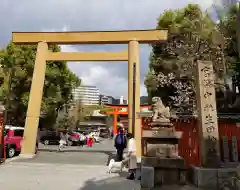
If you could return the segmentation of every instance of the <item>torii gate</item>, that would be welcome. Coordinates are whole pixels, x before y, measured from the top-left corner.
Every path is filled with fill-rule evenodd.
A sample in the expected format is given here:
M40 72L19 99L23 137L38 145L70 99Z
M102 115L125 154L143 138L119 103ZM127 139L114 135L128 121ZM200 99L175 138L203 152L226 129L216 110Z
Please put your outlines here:
M36 57L29 100L24 133L24 140L21 155L32 157L35 151L36 138L39 119L45 74L46 65L46 61L54 60L75 61L128 61L128 108L129 132L132 132L132 118L135 118L135 134L137 150L137 156L141 156L141 130L139 126L141 126L141 119L136 117L136 112L140 112L140 75L139 52L139 44L153 43L167 40L168 30L142 30L138 31L113 31L91 32L12 32L12 39L15 44L38 44ZM63 52L53 53L48 51L48 44L128 44L128 52L100 52L92 53L88 52L80 53L69 53ZM134 64L135 66L135 79L136 83L135 88L135 104L133 102L133 88ZM136 105L134 110L132 106ZM133 117L133 109L134 112L135 117Z

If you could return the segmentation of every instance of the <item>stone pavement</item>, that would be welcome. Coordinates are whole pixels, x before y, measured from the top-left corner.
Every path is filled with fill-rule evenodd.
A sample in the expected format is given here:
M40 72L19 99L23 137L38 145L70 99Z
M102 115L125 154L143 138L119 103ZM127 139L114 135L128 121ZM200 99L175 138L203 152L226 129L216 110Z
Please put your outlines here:
M59 164L34 163L18 162L11 162L0 166L0 185L1 189L6 190L54 190L52 189L61 190L104 190L108 189L121 190L128 190L139 189L139 182L131 181L125 179L125 175L123 178L117 174L107 174L107 166L95 165L81 165Z
M33 159L18 159L13 162L22 162L43 163L48 163L69 164L91 165L101 165L106 166L108 161L109 157L111 157L115 152L114 148L112 144L112 140L107 139L102 142L98 144L94 144L93 147L90 148L86 146L83 147L79 146L66 147L64 152L58 152L58 146L53 145L45 146L41 144L39 148L40 148L40 150L36 157Z
M36 157L32 159L17 158L0 166L0 189L7 190L50 190L54 189L61 190L97 190L95 189L104 190L108 189L121 190L126 190L139 189L139 181L130 181L125 179L127 173L126 171L120 176L117 174L107 174L107 162L109 158L115 151L111 140L106 140L99 144L94 144L93 148L83 147L66 147L65 152L57 153L57 146L46 146L40 145L40 150Z
M92 148L84 147L67 147L65 152L60 153L56 151L58 146L45 146L41 145L40 150L36 157L32 159L28 159L16 158L0 166L0 190L52 190L54 189L61 190L111 190L139 190L140 186L139 181L134 181L126 180L127 171L125 171L121 174L107 174L107 162L109 158L115 151L111 140L104 140L101 144L95 144ZM194 190L194 188L188 186L184 187L172 187L166 189L177 190Z
M124 175L126 171L121 175L117 174L107 174L107 166L95 165L87 165L55 164L37 163L15 162L10 162L0 166L0 189L7 190L54 190L52 189L61 190L140 190L140 186L139 181L134 181L126 180ZM198 189L193 187L187 186L173 186L161 188L161 190L196 190Z

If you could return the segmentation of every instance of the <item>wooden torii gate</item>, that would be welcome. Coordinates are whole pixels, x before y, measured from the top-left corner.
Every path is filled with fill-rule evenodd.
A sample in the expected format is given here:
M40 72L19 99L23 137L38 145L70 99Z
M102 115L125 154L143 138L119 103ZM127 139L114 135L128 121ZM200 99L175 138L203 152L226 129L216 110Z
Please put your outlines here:
M136 117L136 112L140 112L140 73L139 50L139 44L145 44L163 41L167 40L168 30L142 30L138 31L115 31L81 32L12 32L12 39L15 44L38 44L34 70L28 106L27 115L25 123L24 137L24 141L21 154L31 158L35 151L36 138L40 112L46 65L46 61L53 60L78 61L128 61L128 110L130 110L128 114L129 126L129 131L132 132L132 127L135 127L134 134L136 139L137 149L137 155L141 157L141 131L140 127L136 127L141 125L141 119ZM65 53L61 52L57 53L48 52L48 44L128 44L128 54L121 52L111 53L107 52L95 53L86 52L82 53ZM135 98L133 99L133 79L134 73L136 82L135 89ZM134 126L132 126L132 118L134 118ZM136 102L133 104L133 100Z

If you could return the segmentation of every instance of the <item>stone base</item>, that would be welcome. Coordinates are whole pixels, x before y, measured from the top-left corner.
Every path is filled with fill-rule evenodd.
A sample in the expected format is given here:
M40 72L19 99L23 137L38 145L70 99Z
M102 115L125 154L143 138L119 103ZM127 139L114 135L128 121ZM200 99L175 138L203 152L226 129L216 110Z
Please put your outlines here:
M149 144L151 143L147 144L147 150L146 154L144 151L144 155L148 156L149 157L168 158L178 157L178 145L176 144Z
M178 158L164 158L148 157L142 157L142 165L145 166L154 167L171 168L185 169L185 163L184 159L180 157Z
M19 158L30 159L35 157L37 155L35 154L21 154L20 153Z
M235 190L240 189L240 188L236 187L238 186L238 181L237 172L240 168L204 168L192 166L191 167L190 175L193 177L190 179L193 184L199 188L206 189L217 190L226 188Z
M150 123L150 126L154 127L152 128L157 127L157 128L160 127L171 127L174 125L169 121L164 122L158 121L152 121L154 122Z
M184 159L180 158L161 158L159 159L155 158L143 157L142 159L141 174L141 187L144 188L155 188L160 187L163 185L171 185L175 184L180 185L184 185L186 182L186 175L185 164Z
M182 136L182 132L180 131L174 131L176 130L172 127L170 128L166 128L162 127L163 128L149 129L143 129L142 132L142 137L145 138L173 138L180 139Z

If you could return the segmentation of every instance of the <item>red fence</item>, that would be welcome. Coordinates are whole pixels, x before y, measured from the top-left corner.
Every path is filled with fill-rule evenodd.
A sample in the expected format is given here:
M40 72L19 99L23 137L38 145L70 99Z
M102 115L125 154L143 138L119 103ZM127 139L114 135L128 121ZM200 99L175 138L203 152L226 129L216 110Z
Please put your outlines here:
M183 133L183 135L179 142L179 155L183 157L184 157L187 167L191 164L195 165L199 165L200 162L199 157L199 142L197 126L198 127L196 120L186 122L182 121L178 122L174 122L175 126L176 126L176 130L184 132ZM237 140L238 148L238 152L240 152L240 128L236 123L232 123L224 121L220 121L219 124L219 134L220 140L223 136L227 136L229 140L229 144L232 136L236 136Z

